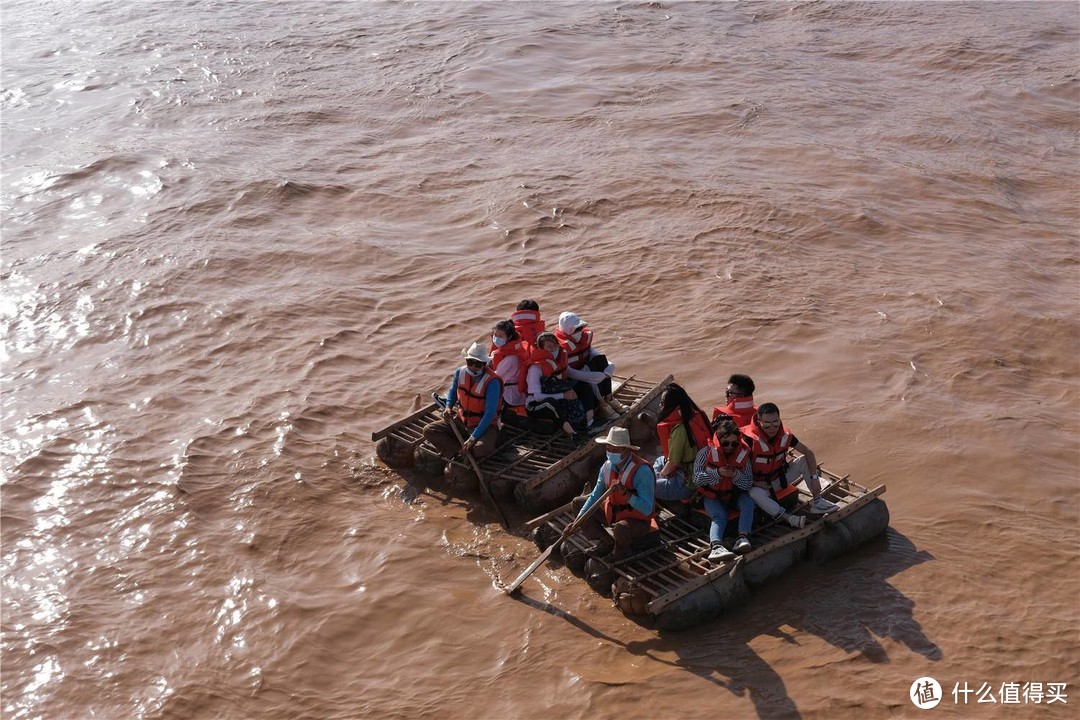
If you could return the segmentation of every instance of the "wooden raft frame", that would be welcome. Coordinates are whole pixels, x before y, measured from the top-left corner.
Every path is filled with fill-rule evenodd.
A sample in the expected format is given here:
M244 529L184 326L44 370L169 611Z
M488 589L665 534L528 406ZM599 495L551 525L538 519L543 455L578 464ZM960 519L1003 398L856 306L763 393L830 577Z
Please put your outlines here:
M885 485L870 489L821 468L822 495L840 506L838 510L823 516L807 515L807 525L797 529L780 520L773 520L753 528L750 538L754 547L749 553L719 565L706 560L711 550L708 527L698 527L677 516L662 505L657 517L661 544L613 564L591 552L592 543L579 533L565 541L590 557L600 561L607 569L645 591L652 598L647 608L653 616L683 597L732 571L740 563L748 563L768 553L821 532L827 523L836 523L855 512L885 492ZM570 503L526 523L530 527L546 524L560 534L575 517ZM806 510L812 496L801 482L799 488L799 510Z
M550 436L504 425L500 433L497 449L493 454L477 461L488 482L499 479L508 481L514 485L524 484L524 491L533 491L563 470L588 457L595 450L595 443L591 442L576 448L570 438L560 431ZM675 379L670 375L656 383L615 375L613 392L614 397L629 408L626 413L609 422L608 426L625 422L649 405ZM441 417L441 410L433 403L388 426L371 434L372 441L393 438L414 447L423 442L423 427ZM512 447L517 453L504 452Z

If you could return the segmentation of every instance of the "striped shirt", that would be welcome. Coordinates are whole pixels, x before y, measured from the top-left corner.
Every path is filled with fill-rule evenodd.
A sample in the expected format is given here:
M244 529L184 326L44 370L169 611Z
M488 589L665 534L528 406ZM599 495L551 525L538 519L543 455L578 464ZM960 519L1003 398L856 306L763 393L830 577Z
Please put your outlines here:
M714 485L720 482L720 476L717 469L708 465L706 461L708 453L708 446L699 451L694 462L693 475L695 485L701 487ZM749 491L753 484L752 468L749 463L743 469L737 470L733 482L734 486L740 490Z

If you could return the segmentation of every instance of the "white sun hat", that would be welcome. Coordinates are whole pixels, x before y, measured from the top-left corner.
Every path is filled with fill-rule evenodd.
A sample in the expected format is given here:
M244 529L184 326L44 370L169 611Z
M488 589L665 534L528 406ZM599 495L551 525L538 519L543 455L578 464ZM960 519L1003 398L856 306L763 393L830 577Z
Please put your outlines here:
M631 444L628 429L618 426L610 428L607 438L596 438L595 442L613 447L628 448L634 450L640 449L639 446Z
M486 353L485 348L478 342L474 342L468 349L462 351L462 357L468 360L473 360L482 362L486 364L491 360L490 356Z

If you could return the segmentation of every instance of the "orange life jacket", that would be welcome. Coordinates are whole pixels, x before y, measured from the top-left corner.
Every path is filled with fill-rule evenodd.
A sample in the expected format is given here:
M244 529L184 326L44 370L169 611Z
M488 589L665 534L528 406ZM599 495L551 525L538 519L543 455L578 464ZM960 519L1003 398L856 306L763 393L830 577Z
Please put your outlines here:
M715 420L721 413L729 415L740 429L744 428L751 423L757 411L757 407L754 403L753 396L734 397L725 407L715 407L712 416L712 420Z
M560 329L556 329L554 333L560 345L566 353L568 365L575 369L582 369L586 364L593 338L593 332L587 329L582 329L580 339L575 341L572 336L564 334Z
M784 473L787 463L787 454L791 446L794 435L787 426L782 426L775 437L770 441L761 427L756 415L752 421L745 429L745 434L751 446L752 464L754 480L770 483L777 479L781 479L781 486L787 488L787 483Z
M669 440L671 431L678 425L682 424L681 411L677 407L665 418L658 423L656 428L658 437L663 455L669 458ZM712 435L709 425L706 421L703 413L695 413L690 422L690 440L697 449L704 448L708 443Z
M531 348L526 370L533 365L540 365L543 373L543 377L556 377L564 379L567 377L567 357L565 352L559 351L556 357L539 347L533 346Z
M650 521L655 514L655 501L651 512L647 515L642 513L629 504L633 487L633 478L639 468L643 466L650 467L649 463L637 455L632 453L631 459L621 473L614 473L609 462L604 463L603 474L606 489L616 482L618 486L605 499L604 511L606 520L609 525L624 519L632 519Z
M705 464L717 470L730 469L738 472L744 470L751 461L751 450L745 439L741 438L739 444L730 456L726 455L715 434L709 441L706 447ZM721 475L718 484L698 488L698 492L703 496L728 502L736 489L731 478Z
M497 372L499 366L508 356L517 356L519 363L519 370L516 385L522 394L527 393L527 371L530 360L530 348L526 343L519 339L505 343L501 348L492 344L490 351L492 370ZM524 406L510 405L516 414L525 415Z
M457 383L458 417L467 428L472 429L478 425L483 417L486 405L486 393L489 382L499 383L499 404L496 411L495 422L497 427L501 426L500 418L502 409L502 395L501 380L489 366L485 366L484 372L477 378L471 377L464 367L457 370Z
M511 314L510 319L513 323L517 332L524 342L530 345L535 345L536 337L546 329L546 323L542 318L539 311L531 310L518 310Z

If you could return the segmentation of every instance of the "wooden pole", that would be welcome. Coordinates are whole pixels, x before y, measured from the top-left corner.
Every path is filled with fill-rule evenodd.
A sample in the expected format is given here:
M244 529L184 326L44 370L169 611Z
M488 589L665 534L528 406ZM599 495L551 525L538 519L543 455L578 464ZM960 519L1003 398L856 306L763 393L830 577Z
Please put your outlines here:
M547 560L555 548L576 532L580 525L600 507L611 493L620 483L612 482L597 501L583 514L570 523L559 538L546 549L530 566L509 585L505 589L506 594L513 594L529 576Z
M504 529L509 529L509 524L505 515L501 507L492 493L482 472L478 464L475 459L469 451L464 451L464 454L472 467L478 478L480 486L486 499L492 504L497 514ZM464 444L464 440L457 426L455 417L449 417L447 421L459 443Z

